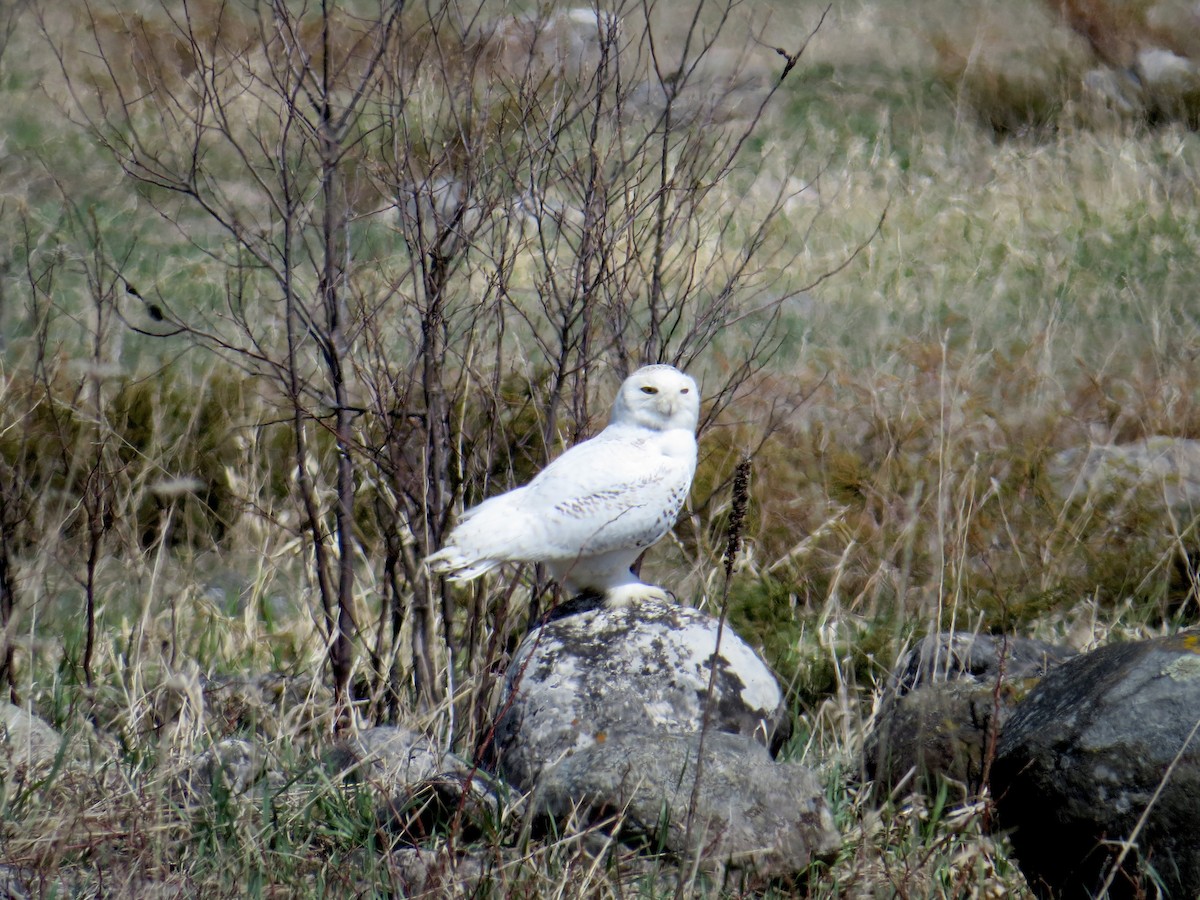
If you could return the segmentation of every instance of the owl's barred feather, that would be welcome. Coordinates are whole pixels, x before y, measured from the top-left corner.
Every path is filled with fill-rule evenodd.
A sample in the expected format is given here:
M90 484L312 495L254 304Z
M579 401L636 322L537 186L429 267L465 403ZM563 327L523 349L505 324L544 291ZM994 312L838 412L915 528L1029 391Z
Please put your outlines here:
M640 553L670 531L687 496L696 465L699 398L695 381L671 366L644 366L624 381L618 393L609 425L598 435L567 450L526 485L487 500L465 512L440 551L425 560L432 571L458 582L469 581L506 562L543 562L570 593L591 590L602 592L640 585L629 569Z

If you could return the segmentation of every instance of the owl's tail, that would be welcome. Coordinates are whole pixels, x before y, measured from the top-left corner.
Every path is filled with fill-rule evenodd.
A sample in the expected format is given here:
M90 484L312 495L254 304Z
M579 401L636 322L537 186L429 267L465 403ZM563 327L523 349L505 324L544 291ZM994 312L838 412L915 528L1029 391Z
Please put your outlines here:
M521 530L513 525L518 516L511 499L518 493L514 491L485 501L463 513L457 525L446 538L442 549L426 558L425 562L433 574L444 575L456 583L470 581L513 558L512 535Z
M425 563L433 574L446 576L451 582L460 583L472 580L500 565L500 561L492 559L481 559L452 544L426 558Z

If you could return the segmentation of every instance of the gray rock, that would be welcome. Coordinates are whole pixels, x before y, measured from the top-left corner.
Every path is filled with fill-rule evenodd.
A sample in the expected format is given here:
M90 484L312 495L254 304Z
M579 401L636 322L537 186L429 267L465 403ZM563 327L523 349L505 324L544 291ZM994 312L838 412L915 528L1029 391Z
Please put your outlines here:
M923 638L901 660L897 666L893 686L895 693L904 694L923 687L954 680L976 683L993 683L1001 677L1016 680L1042 677L1049 669L1076 655L1070 649L1039 640L1020 637L962 632L943 632Z
M1200 441L1161 436L1154 436L1144 440L1118 445L1095 445L1067 450L1057 455L1049 467L1050 476L1060 495L1069 500L1101 500L1114 506L1114 512L1146 505L1169 509L1189 521L1200 512Z
M446 772L464 774L471 772L471 765L453 754L438 747L431 739L411 729L397 726L380 726L363 730L340 743L335 751L333 762L338 771L350 773L356 778L393 790L412 785Z
M376 814L378 824L398 842L421 844L452 826L460 840L472 840L479 835L495 828L503 809L509 806L508 789L489 774L454 754L439 748L435 742L421 733L404 727L382 726L364 730L340 743L329 758L331 770L348 780L365 783L381 793L384 799Z
M702 775L693 824L692 847L701 846L704 864L749 869L764 877L802 872L815 857L828 856L841 844L819 780L801 764L775 762L763 746L747 736L713 731L705 736ZM535 811L562 820L578 815L588 822L607 816L616 817L622 840L642 842L682 856L688 852L687 819L693 790L699 741L699 734L625 733L581 749L543 771L533 798Z
M0 900L30 900L33 896L29 886L36 880L36 876L17 867L4 864L0 864Z
M1154 896L1156 879L1168 897L1194 897L1200 894L1200 739L1200 630L1167 638L1108 646L1067 662L1044 677L1007 722L992 771L991 785L1001 826L1010 830L1015 853L1032 889L1040 896L1091 897L1099 891L1120 850L1120 843L1132 837L1144 814L1135 845L1111 883L1110 896Z
M1185 110L1189 104L1194 105L1196 98L1200 93L1200 69L1194 61L1164 48L1148 47L1138 51L1135 67L1136 72L1150 98L1152 107L1156 109L1170 109L1183 102Z
M199 806L217 799L223 802L237 798L247 798L247 802L256 802L248 797L255 787L262 784L278 787L284 781L278 772L268 772L267 755L262 748L249 741L237 739L223 739L213 744L201 753L186 755L174 760L169 771L168 787L174 800L184 806Z
M580 598L562 606L557 617L527 634L508 668L495 740L500 773L519 789L529 790L545 767L612 734L690 733L700 731L717 632L717 621L704 613L671 603L646 600L614 608L592 598ZM721 637L710 729L752 735L768 745L786 722L782 691L766 664L727 626Z
M54 763L63 747L64 738L50 725L24 708L8 703L0 703L0 773L18 769L49 767Z
M216 785L233 795L245 794L266 772L264 756L257 746L246 740L226 739L217 742L196 757L189 768L187 777L190 790L202 794L210 794Z
M925 637L899 661L864 744L863 759L864 776L887 792L907 785L935 796L945 778L961 785L968 795L980 789L989 752L994 752L999 733L1017 703L1047 670L1073 656L1070 650L1032 639L954 632Z
M410 785L388 796L376 812L376 820L381 832L392 835L392 844L424 845L437 836L452 833L460 843L467 844L486 838L493 838L499 831L506 812L519 818L524 808L521 798L514 798L504 785L480 769L470 774L442 773Z

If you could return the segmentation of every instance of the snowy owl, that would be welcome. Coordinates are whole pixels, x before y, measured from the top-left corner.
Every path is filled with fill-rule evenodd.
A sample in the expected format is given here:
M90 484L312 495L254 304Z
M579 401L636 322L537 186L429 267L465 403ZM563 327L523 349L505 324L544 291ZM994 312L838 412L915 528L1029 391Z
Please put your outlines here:
M588 590L603 594L609 604L620 605L640 597L666 598L666 591L639 582L630 569L642 551L659 540L672 528L690 489L697 462L698 390L693 379L668 364L642 367L623 382L615 400L609 425L598 435L567 450L526 485L487 500L466 511L441 550L426 559L431 570L458 582L470 580L506 562L543 562L566 591L572 595Z

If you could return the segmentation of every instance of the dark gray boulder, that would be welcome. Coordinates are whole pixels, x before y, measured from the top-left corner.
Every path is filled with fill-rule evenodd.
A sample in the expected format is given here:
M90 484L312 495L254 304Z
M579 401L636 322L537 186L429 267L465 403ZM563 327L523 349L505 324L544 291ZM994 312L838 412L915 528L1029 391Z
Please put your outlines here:
M1041 897L1090 897L1099 893L1127 839L1136 838L1108 888L1112 897L1154 896L1160 888L1167 897L1200 896L1200 736L1200 631L1189 631L1167 638L1108 646L1067 662L1045 676L1007 721L992 772L991 786L1001 827L1010 830L1015 855L1032 889Z
M796 873L840 847L840 840L821 785L813 773L799 763L780 763L771 758L766 748L749 736L713 731L704 738L700 786L692 825L691 848L700 847L705 866L731 866L767 877ZM687 821L693 790L700 739L698 734L650 733L617 734L578 750L542 772L532 800L536 812L562 821L578 815L586 823L608 818L623 839L682 856L689 852Z
M543 769L614 734L692 733L701 729L717 633L717 620L692 608L650 599L612 607L598 599L583 597L561 606L554 618L529 632L509 664L494 744L500 773L521 791L531 789ZM767 665L727 626L721 636L710 722L710 730L752 735L766 745L782 735L782 724L787 721L782 691Z
M935 796L943 778L959 783L968 795L979 791L989 752L994 752L1000 730L1020 699L1046 671L1074 655L1068 649L1026 638L955 632L927 636L902 657L888 683L877 714L863 745L863 776L888 792L905 785Z

